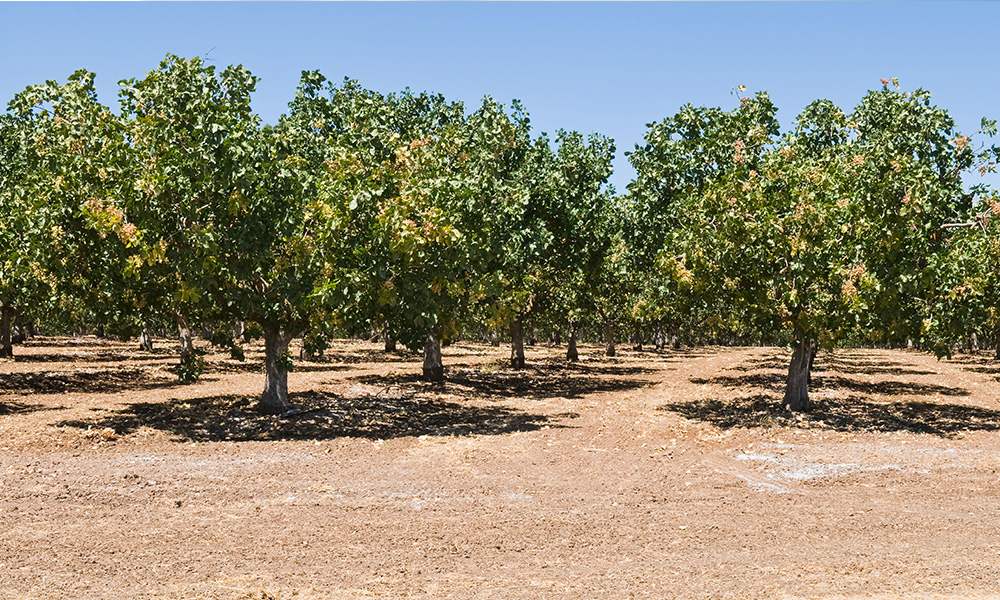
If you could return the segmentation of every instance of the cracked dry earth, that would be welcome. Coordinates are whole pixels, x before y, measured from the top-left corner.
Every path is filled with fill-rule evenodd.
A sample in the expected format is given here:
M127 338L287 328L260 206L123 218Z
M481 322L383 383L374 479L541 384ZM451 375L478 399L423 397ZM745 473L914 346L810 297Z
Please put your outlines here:
M586 346L581 364L565 365L559 348L533 347L523 373L504 368L504 348L459 344L444 351L451 379L437 387L418 381L419 358L384 354L368 344L340 341L321 362L300 362L289 380L296 412L280 417L257 417L250 409L262 383L259 347L244 364L211 354L206 374L197 385L177 385L167 339L151 354L96 339L39 338L16 348L17 360L0 364L0 599L638 598L996 598L1000 589L1000 363L978 355L943 362L916 352L859 349L819 355L812 384L816 410L800 418L779 410L786 351L772 348L704 348L678 352L629 352L610 360Z

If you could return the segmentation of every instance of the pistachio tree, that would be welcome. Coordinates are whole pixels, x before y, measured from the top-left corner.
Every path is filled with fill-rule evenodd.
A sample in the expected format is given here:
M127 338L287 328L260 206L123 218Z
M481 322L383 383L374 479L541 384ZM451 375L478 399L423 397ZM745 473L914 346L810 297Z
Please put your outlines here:
M53 81L28 87L11 101L3 128L5 132L2 204L6 217L0 233L9 243L3 267L2 298L4 319L0 319L0 337L9 342L9 316L14 312L48 310L50 315L68 315L70 321L122 324L130 319L131 295L119 273L136 233L122 210L120 186L128 169L127 150L119 119L98 101L92 72L77 71L64 83ZM2 353L9 354L9 343L2 343Z
M613 189L606 187L611 173L615 147L612 139L597 134L583 135L575 131L559 130L555 138L556 149L542 171L544 184L539 193L533 194L529 210L536 214L545 235L534 265L537 275L530 290L537 313L549 313L550 320L569 329L568 360L576 360L576 322L594 313L609 296L601 285L601 275L615 243L616 225Z
M190 343L190 320L195 317L254 322L262 328L265 346L265 382L259 408L266 413L289 410L287 375L291 362L288 349L291 339L307 327L311 313L319 309L313 295L321 269L312 240L318 214L308 210L307 158L294 134L281 127L262 127L249 102L258 79L243 67L231 66L220 73L200 60L169 56L143 79L122 82L122 112L139 171L129 208L142 243L132 266L137 278L155 282L159 293L154 298L175 316L182 341L182 371L198 371Z
M946 239L946 247L932 258L930 264L935 274L920 337L924 347L939 356L950 356L956 343L965 343L974 335L985 334L994 347L995 356L1000 357L1000 308L997 301L1000 296L1000 237L998 233L997 216L1000 212L1000 204L995 197L988 197L980 206L984 211L971 221L951 223L952 227L940 232Z
M30 250L30 241L26 238L27 232L25 218L29 213L23 203L24 197L19 191L20 181L24 174L25 165L20 146L22 138L13 121L6 114L0 117L0 187L0 248L3 252L0 258L0 358L13 358L13 349L11 337L11 328L16 310L29 294L28 284L37 279L31 274L30 263L33 254Z
M382 329L387 336L425 353L424 376L434 381L444 377L439 343L454 333L470 297L471 250L475 237L470 227L478 223L475 204L470 201L463 107L436 94L404 92L386 95L366 89L350 79L333 86L317 72L306 72L284 123L311 144L318 194L310 209L322 216L324 225L317 233L317 247L329 269L317 295L333 308L346 327Z
M885 80L881 90L868 92L849 119L856 135L850 146L856 173L847 183L846 195L853 199L850 229L854 244L865 251L864 268L875 283L865 297L869 307L865 325L881 343L903 344L908 339L919 339L937 275L932 258L948 249L947 223L968 221L975 208L975 193L965 187L964 177L974 174L975 158L970 138L957 132L948 111L932 103L930 93L920 89L910 92L900 90L896 81Z
M881 90L870 92L849 116L828 101L816 101L804 110L789 133L779 139L774 107L765 94L742 98L734 111L685 107L676 116L650 128L646 146L632 154L639 176L629 192L645 201L639 206L662 207L662 218L671 223L670 250L683 252L685 265L732 322L753 331L781 333L793 349L783 405L791 410L809 410L808 384L812 359L818 346L830 347L847 332L864 328L885 343L918 334L933 279L930 257L940 250L942 224L966 214L971 198L962 188L962 174L972 165L964 137L957 135L946 111L931 104L929 94L919 89L911 94L890 88L887 80Z

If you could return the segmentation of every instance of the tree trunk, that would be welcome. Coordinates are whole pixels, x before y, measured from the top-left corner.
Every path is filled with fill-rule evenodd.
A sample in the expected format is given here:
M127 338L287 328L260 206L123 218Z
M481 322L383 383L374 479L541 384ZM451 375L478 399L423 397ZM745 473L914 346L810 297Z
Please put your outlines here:
M606 347L606 357L615 357L616 355L614 326L612 322L606 319L604 324Z
M682 349L681 340L680 336L678 334L674 334L671 339L671 345L674 351L678 351Z
M213 325L209 323L203 323L201 330L201 339L207 341L211 341L213 337Z
M808 390L810 373L810 364L814 342L803 338L802 334L797 334L796 345L794 349L789 368L786 388L783 403L786 410L798 412L804 412L810 409Z
M233 325L233 341L239 341L243 339L245 328L245 321L235 321Z
M104 339L106 336L105 332L105 328L103 324L98 324L95 330L95 336L99 339Z
M818 350L818 345L813 339L810 344L809 352L808 371L808 384L812 386L812 372L815 358L817 354Z
M567 360L571 362L577 362L579 358L577 346L577 341L576 330L573 322L569 322L569 335L567 353Z
M26 324L25 330L28 337L33 338L37 336L37 331L35 322L32 320L28 320Z
M997 327L995 334L995 349L994 347L995 355L995 359L1000 361L1000 327Z
M14 314L14 309L6 306L0 307L0 358L13 358L13 351L11 335L12 322Z
M978 336L974 332L970 334L969 344L969 348L971 353L976 354L979 352L979 347Z
M180 347L180 361L182 366L190 363L194 355L194 350L193 339L191 331L186 315L178 313L175 318L177 324Z
M662 324L658 323L656 329L654 336L654 345L657 350L664 350L666 343L666 339L664 331Z
M288 398L287 380L288 376L288 348L293 336L282 328L275 328L269 327L264 329L265 351L265 384L258 408L260 412L268 414L282 414L291 408Z
M20 311L16 311L14 317L12 333L12 344L20 344L25 342L27 338L27 334L24 328L24 323L23 316Z
M387 353L392 353L396 352L396 340L387 322L382 333L384 344L384 351Z
M153 345L152 336L148 328L144 327L141 332L139 340L140 351L141 350L148 352L153 352Z
M425 345L423 367L423 377L426 381L439 382L444 380L444 373L441 349L441 344L435 327L428 335L428 339Z
M303 334L302 342L300 346L299 353L299 360L313 360L315 357L311 349L307 343L307 339L309 335L309 331L307 329Z
M524 344L524 337L523 324L520 318L517 318L510 323L511 341L511 350L510 365L512 369L522 369L525 367Z

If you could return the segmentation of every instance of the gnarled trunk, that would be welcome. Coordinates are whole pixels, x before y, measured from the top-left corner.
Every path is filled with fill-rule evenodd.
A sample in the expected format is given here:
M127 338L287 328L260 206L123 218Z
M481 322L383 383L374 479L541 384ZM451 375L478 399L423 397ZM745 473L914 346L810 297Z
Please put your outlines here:
M810 343L809 355L808 368L808 384L812 386L812 374L814 362L818 351L818 345L815 340L811 340Z
M388 323L386 323L383 329L382 334L384 345L384 351L387 353L392 353L396 352L396 340Z
M258 407L261 412L269 414L279 414L289 410L291 406L288 397L287 381L288 369L288 348L293 336L282 328L268 327L264 329L265 353L265 384Z
M175 318L178 329L180 360L182 366L187 365L191 362L194 356L194 347L192 333L186 315L177 312Z
M436 327L429 332L427 341L424 348L423 377L426 381L439 382L444 380L444 373L441 349L441 344Z
M795 346L789 367L786 389L783 402L784 407L788 410L798 412L808 411L811 407L808 393L811 363L814 356L815 341L804 338L803 334L797 333Z
M299 360L313 360L315 357L313 350L307 342L310 333L308 329L302 334L302 342L299 349Z
M24 321L22 313L20 311L16 311L13 323L12 336L12 344L20 344L25 342L28 336L24 326Z
M604 327L606 346L606 356L611 357L616 357L615 336L614 325L608 318L604 322Z
M571 362L575 362L579 360L577 345L576 329L574 324L571 320L569 323L569 335L567 353L567 360Z
M13 358L13 351L11 333L13 319L15 311L13 308L6 306L0 307L0 358Z
M514 369L522 369L525 367L524 344L524 337L523 324L520 318L517 318L510 323L511 341L511 349L510 366Z
M643 336L642 332L637 330L632 337L633 350L639 352L643 352Z
M140 350L148 352L153 352L153 345L152 336L150 330L146 327L144 327L141 332L139 338L139 344Z

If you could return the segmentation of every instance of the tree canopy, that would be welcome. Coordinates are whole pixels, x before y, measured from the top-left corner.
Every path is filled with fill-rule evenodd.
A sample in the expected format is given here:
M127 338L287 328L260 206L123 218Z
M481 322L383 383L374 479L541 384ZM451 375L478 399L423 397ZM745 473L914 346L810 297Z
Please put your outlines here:
M828 100L815 100L783 132L770 96L738 88L732 109L683 105L674 115L649 125L643 143L627 153L637 175L622 195L608 185L616 144L601 134L559 130L553 136L533 130L526 108L486 97L475 108L430 92L376 92L349 78L335 84L317 71L305 71L284 116L265 125L251 107L257 78L241 65L219 70L201 60L168 56L143 78L121 81L118 113L98 102L93 73L78 70L65 81L31 86L11 100L0 122L0 356L12 356L11 323L25 316L51 323L107 326L120 335L132 335L152 322L173 321L181 341L180 378L195 379L202 368L190 334L194 323L216 326L215 342L243 355L231 325L249 323L245 336L261 335L266 345L261 410L280 413L291 408L287 390L291 340L302 335L308 352L320 352L332 335L377 335L425 354L424 377L443 380L442 341L509 331L512 368L525 367L524 341L538 331L568 332L572 361L579 330L604 336L609 355L624 332L636 339L724 339L787 344L792 352L783 406L807 411L810 367L816 350L850 342L923 345L941 355L976 332L1000 345L996 193L972 178L995 170L1000 151L957 132L950 116L923 90L905 91L886 79L848 113ZM979 136L995 135L995 123L984 120Z

